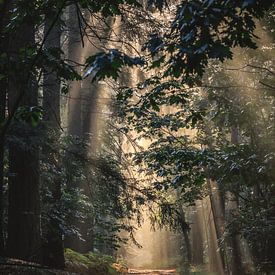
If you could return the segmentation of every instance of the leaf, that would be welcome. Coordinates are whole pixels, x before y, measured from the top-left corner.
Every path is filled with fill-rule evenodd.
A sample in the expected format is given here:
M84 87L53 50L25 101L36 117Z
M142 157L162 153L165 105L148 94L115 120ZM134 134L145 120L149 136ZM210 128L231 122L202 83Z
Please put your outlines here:
M144 64L144 62L141 58L137 57L131 57L115 49L112 49L107 52L101 52L93 56L88 57L86 61L86 71L83 76L83 78L90 76L92 81L93 82L97 80L101 80L107 78L105 77L110 77L116 80L119 76L120 73L123 66L128 66L130 67L140 65L140 66Z
M23 106L19 108L18 109L15 115L15 119L26 122L27 123L34 127L35 127L42 121L43 115L43 111L42 107L38 106L30 106L32 107L27 106Z

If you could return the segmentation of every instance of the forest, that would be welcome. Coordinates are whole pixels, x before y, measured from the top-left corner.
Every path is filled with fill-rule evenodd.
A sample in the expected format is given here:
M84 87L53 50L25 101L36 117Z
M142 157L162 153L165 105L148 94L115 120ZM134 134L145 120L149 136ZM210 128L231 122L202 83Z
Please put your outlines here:
M74 275L164 274L231 275L275 275L275 29L275 1L269 0L0 0L0 274Z

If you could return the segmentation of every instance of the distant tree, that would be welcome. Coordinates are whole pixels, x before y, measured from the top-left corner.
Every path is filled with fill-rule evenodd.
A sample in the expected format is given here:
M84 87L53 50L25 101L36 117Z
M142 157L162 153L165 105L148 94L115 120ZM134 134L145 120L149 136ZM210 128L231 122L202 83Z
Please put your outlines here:
M63 234L57 210L60 206L62 191L62 181L60 175L60 171L58 171L61 161L59 152L54 151L59 149L57 146L60 141L61 122L60 111L60 103L61 81L57 74L46 68L44 73L43 90L43 96L44 122L46 129L46 133L48 144L42 148L46 162L52 169L52 180L49 187L50 191L50 198L52 210L46 224L44 229L43 264L56 268L61 269L65 267L64 249L63 240ZM55 13L53 12L46 15L44 31L46 37L45 42L45 50L59 52L61 47L61 18L58 18L48 36L47 34L53 23Z

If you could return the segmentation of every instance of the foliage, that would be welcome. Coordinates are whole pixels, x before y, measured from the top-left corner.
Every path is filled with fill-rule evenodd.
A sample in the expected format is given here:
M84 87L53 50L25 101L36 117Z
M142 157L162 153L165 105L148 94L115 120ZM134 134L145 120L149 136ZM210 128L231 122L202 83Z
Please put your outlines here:
M157 54L165 76L172 76L177 78L183 76L182 83L193 84L197 82L196 76L202 76L210 58L222 61L232 57L232 52L231 48L236 46L256 48L256 44L253 40L255 28L255 18L259 18L263 17L265 11L272 6L272 1L216 1L210 0L208 1L182 1L177 7L176 14L171 24L171 28L164 35L153 34L150 39L145 45L144 49L148 49L153 57Z
M92 248L107 253L111 253L129 238L133 238L134 225L129 222L135 219L140 220L141 216L141 211L140 207L145 204L148 191L140 189L138 193L133 192L131 182L121 173L124 169L123 165L118 154L118 145L114 140L117 133L114 128L109 127L103 135L105 139L95 156L87 154L91 145L85 139L69 136L62 138L60 143L53 143L49 141L44 141L44 144L50 146L46 152L59 152L59 157L62 161L58 162L54 165L49 165L48 160L42 158L42 171L43 187L42 191L43 205L43 222L46 224L49 218L54 219L58 224L65 236L75 236L84 242L92 243ZM57 202L52 198L51 186L54 182L56 176L62 184L61 196L61 200ZM88 228L88 235L82 236L78 227L85 223ZM123 236L119 232L128 232L129 237ZM75 221L77 221L78 226L75 226Z
M142 65L143 63L142 58L133 58L126 55L115 49L110 49L108 53L99 53L93 56L89 57L86 61L86 71L83 77L86 77L92 74L91 79L93 83L96 80L101 80L107 77L110 77L117 80L121 71L122 67L127 66L132 67L130 66Z
M38 125L41 122L42 118L42 112L43 114L42 108L37 106L29 107L21 106L17 111L15 117L17 119L25 122L29 124L34 127Z
M217 182L222 195L226 200L229 193L234 195L238 206L233 216L227 222L225 238L239 233L248 242L258 269L264 270L274 270L274 264L268 260L274 234L274 217L271 213L274 209L274 171L274 108L273 87L261 84L274 82L274 74L272 64L263 44L255 42L255 18L261 18L267 8L272 6L272 2L242 1L183 1L177 8L176 15L172 22L172 30L152 36L144 47L152 56L150 72L151 76L134 87L118 90L118 104L121 108L120 115L125 119L127 126L126 131L135 133L137 141L147 139L150 144L132 156L135 163L140 167L140 171L152 177L152 186L166 197L165 201L160 194L160 211L156 219L161 224L179 227L179 209L184 205L191 205L197 200L209 194L205 179L211 179ZM226 59L233 59L233 53L240 62L232 63ZM252 50L242 49L249 46ZM252 51L258 46L258 51ZM269 43L267 47L273 48Z
M113 275L118 274L114 268L113 269L112 265L115 261L112 257L104 255L97 254L95 253L81 254L74 251L70 249L66 249L65 252L66 266L66 270L73 272L84 274Z

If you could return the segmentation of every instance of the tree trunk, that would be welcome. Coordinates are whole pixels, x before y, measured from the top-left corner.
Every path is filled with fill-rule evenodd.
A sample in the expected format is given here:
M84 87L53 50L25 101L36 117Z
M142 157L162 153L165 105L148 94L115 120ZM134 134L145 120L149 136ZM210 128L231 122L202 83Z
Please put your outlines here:
M224 245L221 245L221 239L223 236L225 228L225 219L223 210L224 208L223 203L221 197L221 192L218 186L216 181L213 181L207 178L207 182L210 195L209 194L210 200L211 209L213 216L213 220L217 239L219 248L219 252L223 269L224 270L226 270L227 266L226 257L226 253Z
M39 169L39 144L32 139L36 134L37 130L26 122L15 120L13 123L9 133L10 137L9 146L9 195L8 199L9 203L8 212L8 233L7 248L8 256L25 260L39 262L41 253L40 219ZM9 79L8 102L9 113L13 112L17 100L20 95L24 95L19 105L28 107L37 106L38 88L35 77L31 76L27 68L23 66L20 60L22 53L27 46L34 46L35 42L35 33L34 26L29 22L23 22L18 29L11 37L9 46L11 54L10 56L12 64L17 64L20 68L14 66L10 68Z
M240 242L240 236L237 232L232 232L231 236L229 238L229 243L231 254L231 262L230 266L231 268L231 272L229 272L233 275L241 275L245 274L242 262L242 256ZM227 196L228 200L228 210L229 222L236 215L238 214L238 200L236 196L232 193L228 192ZM238 128L234 125L231 130L231 140L232 144L236 145L239 143L239 139Z
M82 101L80 93L81 87L81 81L73 81L70 86L70 98L68 102L68 133L71 135L81 136L82 131L81 108L81 103ZM74 62L81 62L81 54L82 50L81 45L81 38L79 32L79 28L78 23L76 5L71 5L68 9L69 16L68 21L69 34L68 39L68 59ZM80 74L80 68L77 68L77 69Z
M196 206L190 210L193 212L191 224L191 230L192 250L192 264L196 266L200 266L203 265L203 256L204 252L203 243L203 233L201 212L202 210L197 206L198 202L196 202Z
M1 138L0 143L0 256L4 256L5 244L4 236L3 221L4 205L3 201L4 173L4 160L5 146L5 142L4 138ZM0 67L0 122L1 126L5 121L6 109L6 96L8 87L7 74L7 68L4 64L6 63L4 61ZM7 49L8 41L7 35L2 31L6 24L8 5L7 1L2 2L4 3L0 3L0 53L2 54L6 53Z
M192 253L190 240L189 235L190 228L187 222L186 223L185 214L181 206L179 215L180 214L179 218L181 230L183 234L184 241L186 248L186 254L188 265L189 266L191 265L192 261Z
M1 39L3 38L2 35L3 35L3 31L5 27L5 23L7 20L9 7L10 5L10 1L8 0L3 0L5 1L0 1L0 33Z
M216 236L219 249L218 253L220 254L221 263L223 271L224 272L226 271L227 267L226 249L225 249L224 245L221 245L221 239L223 236L225 228L225 218L224 209L225 211L224 201L221 190L220 189L216 181L212 180L209 176L206 180L209 193L209 197L214 226L215 230L215 234ZM207 137L207 145L210 149L213 147L212 142L212 133L210 128L205 128L205 133Z
M4 256L4 249L5 245L4 239L3 218L4 205L3 200L3 196L4 176L4 162L5 144L4 140L1 140L0 145L0 256ZM6 100L7 84L7 80L5 77L4 79L0 79L0 124L2 124L5 120ZM0 52L5 52L1 50L2 48L0 44L0 46Z
M60 176L54 171L51 172L56 174L54 174L53 180L50 184L51 200L50 204L54 207L45 229L45 240L43 258L43 263L54 268L64 268L65 264L64 251L62 233L59 222L55 217L58 214L53 212L58 209L62 193L61 192L61 183ZM60 116L60 79L53 73L48 70L46 70L44 74L43 93L44 124L46 124L47 134L50 143L58 144L60 135L60 125L61 121ZM60 48L61 27L58 21L48 35L45 41L45 48ZM57 170L59 166L59 157L58 152L55 152L46 146L42 149L49 165L56 168ZM46 18L44 34L47 33L52 23L51 19Z
M84 141L90 144L87 156L91 155L95 155L98 147L99 127L98 128L99 122L98 116L101 111L98 107L98 98L99 94L103 89L99 83L91 83L89 78L71 83L70 98L68 104L68 133L79 137ZM83 63L88 56L97 53L101 45L95 38L91 44L90 40L84 37L85 46L81 48L81 39L76 15L77 11L74 5L69 8L69 21L70 27L69 34L68 55L68 59L72 60L78 63ZM78 228L83 240L80 239L77 235L67 237L65 241L65 245L79 252L84 253L93 250L93 221L89 218L81 222L78 220L72 221L73 225ZM76 183L72 182L68 184L68 188L79 188L83 190L82 192L92 200L91 193L91 182L81 182L81 181ZM108 30L103 30L105 37ZM89 22L89 18L85 19ZM107 20L113 20L111 18Z
M5 144L5 137L1 134L0 141L0 256L3 256L5 253L5 249L4 226L3 222L4 217L4 196L3 192L4 182L4 166ZM5 54L8 59L8 34L4 32L4 30L8 22L9 18L9 11L11 7L11 1L4 1L0 3L0 53ZM5 63L6 62L2 62L0 69L0 124L3 125L6 117L6 109L7 105L6 98L8 87L8 80L7 75L8 69Z
M81 81L74 81L70 83L70 87L68 103L68 134L73 136L82 137L82 122L81 109L82 101L80 92L81 88ZM81 43L81 38L79 32L78 19L77 14L77 10L76 5L72 5L68 7L68 17L67 21L68 29L68 52L67 50L68 60L73 62L80 63L81 61L81 50L82 52ZM77 234L66 235L64 243L65 247L67 247L79 252L82 243ZM67 186L70 189L74 189L78 187L78 182L68 181ZM77 221L70 221L73 225L77 224ZM80 68L75 69L80 73Z

